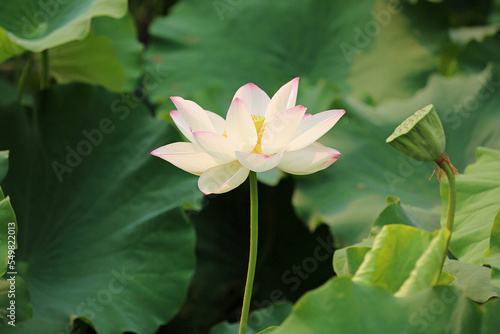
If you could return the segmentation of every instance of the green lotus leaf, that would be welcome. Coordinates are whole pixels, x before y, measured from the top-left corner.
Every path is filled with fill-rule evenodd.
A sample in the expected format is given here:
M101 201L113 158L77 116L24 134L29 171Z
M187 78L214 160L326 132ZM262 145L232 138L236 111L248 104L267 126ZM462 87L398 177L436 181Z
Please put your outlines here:
M372 333L387 333L391 334L410 333L442 333L446 332L461 333L475 333L480 327L481 321L487 317L492 323L499 324L498 316L495 321L490 318L495 313L489 314L490 310L486 310L466 298L456 288L439 286L426 289L413 295L404 297L396 297L386 290L380 287L357 284L345 277L332 279L319 288L307 293L295 304L292 314L272 334L306 334L331 333L332 328L338 328L343 333L361 334ZM491 312L497 311L493 308Z
M345 276L353 276L356 272L363 261L365 256L371 249L371 247L363 246L351 246L338 250L334 253L333 264L335 273L340 277Z
M500 286L493 285L491 281L492 271L490 268L471 264L454 260L451 260L444 266L443 271L455 277L451 284L456 287L462 290L465 295L470 299L481 303L485 302L491 298L500 296Z
M409 295L425 289L437 283L441 269L441 263L446 246L446 242L449 232L445 229L432 233L424 231L405 225L391 224L383 227L379 234L375 237L371 250L367 253L353 278L353 281L366 284L382 286L399 296Z
M500 151L486 148L481 147L477 148L477 162L468 166L463 175L456 176L457 188L457 204L452 237L450 245L450 250L459 261L478 265L482 265L484 256L490 244L490 236L495 217L500 209ZM448 202L448 184L443 183L441 189L443 200L443 210L441 223L445 225Z
M425 231L432 232L440 228L440 214L439 210L425 210L420 208L407 205L401 203L399 198L395 196L389 196L386 198L387 206L374 221L371 227L370 235L366 237L363 241L347 247L335 250L333 264L335 272L339 276L352 276L363 261L365 254L371 249L374 239L385 225L398 224L402 224L418 228Z
M50 61L49 74L55 78L58 83L81 82L91 84L99 84L113 91L119 91L123 90L125 79L124 69L115 57L115 51L113 43L111 39L105 36L97 36L90 34L84 40L78 41L73 41L57 47L50 49L48 53ZM41 62L41 56L37 59Z
M29 294L25 283L21 276L17 275L16 263L17 243L17 236L18 228L14 211L10 202L9 196L5 198L0 186L0 278L0 318L0 329L7 334L15 331L15 321L22 321L32 319L32 307L29 301ZM8 169L8 159L9 151L0 151L0 183L4 178ZM15 318L11 318L14 314ZM8 315L12 316L6 317Z
M468 44L473 41L480 43L493 36L499 31L500 25L488 25L484 26L473 26L471 27L467 26L455 28L450 30L450 36L453 42L460 45L464 46Z
M279 328L278 326L273 326L271 327L270 327L266 329L265 330L258 333L259 334L268 334L272 332L273 332Z
M444 271L441 271L437 285L448 285L454 281L455 278L456 277Z
M433 285L437 284L441 275L441 270L443 258L444 255L447 250L448 240L450 236L449 230L444 228L435 233L435 237L429 244L419 259L416 261L415 266L408 277L396 293L395 296L403 296L410 295L423 290Z
M118 20L106 17L97 18L92 21L92 32L84 39L80 41L73 41L49 50L49 72L59 83L80 82L101 85L113 91L120 92L126 90L133 90L142 71L142 46L136 39L136 32L131 16L127 16ZM41 62L41 57L36 58Z
M483 38L476 37L471 41L461 50L457 57L458 65L461 70L465 72L470 71L474 71L476 72L481 71L490 63L494 63L498 64L499 62L496 56L500 49L499 44L500 38L500 34L498 31L500 28L500 24L495 27L491 26L487 27L469 27L466 31L470 29L482 31L482 29L486 29L486 31L490 31L493 29L497 32L490 36Z
M8 160L9 152L7 151L0 151L0 181L1 183L7 173L8 169Z
M387 207L383 210L373 223L371 229L371 235L376 236L382 227L389 224L402 224L415 227L425 231L432 232L440 228L440 212L436 210L428 210L404 204L402 204L399 198L397 197L390 199L394 202L389 203Z
M96 16L110 16L114 18L121 18L127 12L127 0L92 0L70 1L66 0L44 1L19 0L14 2L3 2L0 6L0 26L5 29L10 40L30 51L38 52L76 40L82 40L89 32L91 19Z
M115 51L115 56L123 68L125 73L125 81L122 90L129 91L136 87L139 77L143 74L144 66L143 45L137 40L138 36L137 29L132 16L127 14L122 18L117 20L109 17L100 17L92 19L92 31L98 36L106 36L112 41ZM145 75L149 75L151 69L147 67Z
M5 62L3 61L7 60L12 57L24 53L25 49L14 43L8 38L6 33L4 29L0 28L0 63Z
M11 198L19 222L17 261L17 271L26 281L34 311L34 321L22 323L26 332L37 334L67 332L76 317L86 317L100 334L116 334L124 332L153 333L175 315L184 301L195 264L195 236L193 226L186 223L181 207L186 202L198 203L202 195L196 187L196 178L149 155L152 150L168 142L179 139L166 123L154 119L140 101L113 94L101 88L82 85L64 85L42 92L36 101L37 118L30 117L31 111L14 104L0 109L0 148L10 150L9 173L1 185Z
M16 216L12 207L9 197L3 198L3 194L1 194L0 199L0 277L2 277L6 271L15 271L15 266L11 266L11 270L8 270L8 264L13 261L15 264L18 245L17 240L17 232L18 230L16 220Z
M483 262L491 267L491 281L496 287L500 287L500 210L496 216L491 231L490 242L488 251Z
M497 332L499 324L498 321L498 315L500 311L500 299L497 298L486 303L485 306L487 312L483 318L481 329L481 334L492 334Z

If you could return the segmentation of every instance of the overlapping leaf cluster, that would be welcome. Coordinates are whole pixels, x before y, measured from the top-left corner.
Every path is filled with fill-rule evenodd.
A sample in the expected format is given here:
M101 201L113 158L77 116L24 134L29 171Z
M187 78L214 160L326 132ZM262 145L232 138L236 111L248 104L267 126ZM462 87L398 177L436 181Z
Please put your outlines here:
M157 1L133 2L104 0L35 2L22 0L0 4L0 225L0 274L7 272L7 223L16 222L17 322L24 327L9 327L6 316L8 303L6 275L0 281L1 333L71 333L71 329L95 333L235 333L244 280L247 245L248 200L245 188L235 190L233 196L202 199L195 178L148 156L153 148L182 139L169 124L170 96L180 95L224 116L236 88L252 81L271 94L292 77L301 76L298 104L307 105L311 114L333 108L346 108L347 114L323 142L344 154L334 166L314 175L281 180L277 187L261 186L261 247L253 305L249 333L443 333L495 333L498 327L500 284L500 119L499 14L496 2L460 1L458 5L437 1L310 1L182 0L169 8ZM385 144L385 139L400 122L416 110L432 102L447 134L447 152L459 171L457 215L448 259L442 272L440 266L447 235L444 225L448 194L446 184L428 180L434 166L410 160ZM269 184L278 184L280 174L261 178ZM330 233L337 249L333 256Z

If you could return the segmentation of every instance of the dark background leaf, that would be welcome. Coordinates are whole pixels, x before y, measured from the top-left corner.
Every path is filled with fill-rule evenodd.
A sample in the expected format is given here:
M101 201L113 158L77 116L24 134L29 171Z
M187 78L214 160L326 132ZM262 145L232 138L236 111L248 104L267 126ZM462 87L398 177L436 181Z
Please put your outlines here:
M68 327L73 316L86 316L100 333L120 333L127 330L143 333L152 333L175 314L183 302L195 263L194 245L195 241L194 229L184 218L180 207L185 202L196 202L201 196L196 187L196 179L148 155L150 151L164 143L175 139L177 135L164 123L153 119L147 109L136 100L135 109L124 103L122 97L98 88L81 85L58 86L39 95L36 110L24 109L14 104L0 111L0 148L10 150L10 169L2 185L11 196L14 208L18 213L18 272L26 280L34 309L34 320L24 324L24 328L33 334L63 331Z

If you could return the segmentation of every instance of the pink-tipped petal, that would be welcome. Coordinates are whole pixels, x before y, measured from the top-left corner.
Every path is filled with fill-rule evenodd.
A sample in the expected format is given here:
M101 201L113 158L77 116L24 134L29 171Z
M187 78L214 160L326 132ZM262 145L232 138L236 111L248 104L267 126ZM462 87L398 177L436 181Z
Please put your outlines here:
M282 151L289 143L302 121L306 108L302 106L296 106L282 112L278 115L270 122L265 125L265 129L261 141L261 149L263 154L271 155Z
M298 128L286 148L289 152L303 148L314 142L330 130L345 113L345 110L329 110L314 115L305 119L300 123Z
M232 162L214 167L207 170L201 175L198 181L199 189L206 195L214 193L218 194L227 192L239 186L245 181L249 174L249 170L241 165L237 160Z
M216 132L215 128L206 111L193 101L187 100L180 97L171 97L172 102L174 103L183 119L184 119L192 130L193 131L207 131Z
M189 141L194 142L194 139L189 125L181 115L179 111L177 110L171 110L170 115L178 128L181 132Z
M250 151L255 147L258 138L255 126L251 116L244 102L238 98L235 98L231 104L227 114L226 121L227 126L226 131L228 138L236 144L236 149L243 151Z
M179 168L191 173L199 175L208 169L217 166L218 162L208 154L199 148L196 144L185 142L179 142L173 143L161 147L151 152L151 154L167 161Z
M273 118L285 110L292 108L296 105L296 101L298 89L299 80L298 76L286 84L281 87L273 96L266 111L265 117L267 122L271 121Z
M316 142L302 149L291 152L286 152L283 156L278 166L277 167L285 172L290 174L301 175L311 174L329 167L333 163L338 160L338 158L341 154L336 150L322 145Z
M201 149L216 159L225 162L236 160L235 152L235 145L227 138L222 135L217 134L212 132L204 131L196 131L198 132L193 132L193 136L196 143Z
M262 172L270 170L277 166L279 164L284 153L284 151L274 155L270 156L270 155L251 153L239 151L236 151L236 155L240 163L245 167L255 172Z
M251 115L264 116L268 107L270 100L269 96L261 89L253 83L249 83L239 88L235 94L233 100L237 98L243 101Z

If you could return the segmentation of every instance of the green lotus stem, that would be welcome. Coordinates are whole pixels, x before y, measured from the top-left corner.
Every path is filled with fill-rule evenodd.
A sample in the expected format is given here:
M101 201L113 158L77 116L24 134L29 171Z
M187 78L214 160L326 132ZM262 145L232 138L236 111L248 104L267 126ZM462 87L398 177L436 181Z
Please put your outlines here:
M28 54L28 59L20 75L17 87L17 101L20 101L26 84L26 80L31 69L32 65L33 58L32 54Z
M50 82L49 73L49 61L48 50L44 50L43 52L42 50L42 61L41 76L40 87L41 89L45 89L49 87Z
M239 330L239 334L245 334L246 332L248 318L249 314L250 304L255 273L257 257L258 239L258 194L257 177L256 172L251 171L249 176L250 184L251 219L250 236L250 250L248 270L243 303L242 312Z
M453 229L456 206L456 188L455 175L451 167L448 158L443 163L439 164L438 162L439 167L444 171L447 177L448 181L449 193L447 215L446 228L449 230L450 234L448 239L443 257L441 268L443 267L446 257L450 243L452 233Z
M448 163L444 163L440 166L446 174L448 180L449 192L449 199L448 204L447 217L446 226L451 233L453 229L454 220L456 207L456 185L454 173Z

